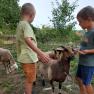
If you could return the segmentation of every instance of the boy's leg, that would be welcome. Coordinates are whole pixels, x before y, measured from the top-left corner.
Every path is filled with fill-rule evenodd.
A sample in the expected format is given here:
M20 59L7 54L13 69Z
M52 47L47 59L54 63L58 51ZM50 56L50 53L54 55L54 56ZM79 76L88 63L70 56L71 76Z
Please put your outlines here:
M84 82L83 82L85 86L87 93L88 94L94 94L94 91L92 86L91 83L94 72L94 67L87 67L86 74L85 72L86 76L84 79Z
M25 93L26 94L31 94L32 90L32 83L29 83L27 80L27 78L24 83Z
M80 94L87 94L86 91L86 90L85 86L80 78L76 77L77 84L79 85L80 90Z
M92 88L91 83L92 77L94 73L94 67L82 66L81 66L77 69L81 71L78 73L81 73L77 75L82 81L82 83L85 87L85 89L87 93L88 94L94 94L93 87Z
M78 66L78 67L76 75L76 81L80 89L80 94L87 94L86 91L85 85L83 83L82 78L81 80L83 73L82 74L83 69L82 71L83 66L79 65Z
M34 64L22 64L23 70L25 74L26 79L25 80L25 85L24 83L25 87L24 85L25 89L25 94L32 94L32 87L33 83L36 79L36 65Z
M88 94L94 94L94 91L92 85L91 84L86 86L85 86L87 93Z

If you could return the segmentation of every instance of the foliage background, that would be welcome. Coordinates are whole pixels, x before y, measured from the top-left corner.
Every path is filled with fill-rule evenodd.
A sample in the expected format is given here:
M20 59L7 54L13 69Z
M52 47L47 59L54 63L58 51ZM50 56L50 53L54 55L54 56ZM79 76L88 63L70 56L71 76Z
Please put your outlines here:
M72 41L75 42L81 39L75 34L75 32L74 27L76 23L75 22L74 20L73 22L74 17L73 14L72 14L77 6L77 0L75 1L71 4L70 5L69 0L61 0L61 2L58 2L58 0L55 0L55 3L52 2L52 8L53 6L52 13L52 19L50 19L51 23L53 23L53 26L47 26L43 25L42 28L38 28L32 25L31 26L33 27L34 31L36 34L37 39L38 41L43 43L48 42L68 42ZM19 0L0 0L0 34L3 35L15 35L16 33L16 28L18 21L19 23L20 15L20 7L18 3L19 3ZM57 6L54 6L55 5Z

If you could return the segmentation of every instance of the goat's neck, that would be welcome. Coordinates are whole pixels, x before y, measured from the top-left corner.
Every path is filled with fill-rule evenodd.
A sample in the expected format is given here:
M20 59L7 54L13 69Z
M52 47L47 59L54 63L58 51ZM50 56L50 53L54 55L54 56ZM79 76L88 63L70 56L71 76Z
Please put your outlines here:
M58 62L62 64L65 62L66 62L70 63L70 59L66 57L64 57L58 60Z

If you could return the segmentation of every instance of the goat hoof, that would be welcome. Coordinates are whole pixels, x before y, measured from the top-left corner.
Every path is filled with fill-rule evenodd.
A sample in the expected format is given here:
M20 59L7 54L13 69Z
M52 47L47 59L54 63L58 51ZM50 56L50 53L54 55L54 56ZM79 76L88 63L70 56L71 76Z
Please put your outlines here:
M60 94L62 93L57 93Z

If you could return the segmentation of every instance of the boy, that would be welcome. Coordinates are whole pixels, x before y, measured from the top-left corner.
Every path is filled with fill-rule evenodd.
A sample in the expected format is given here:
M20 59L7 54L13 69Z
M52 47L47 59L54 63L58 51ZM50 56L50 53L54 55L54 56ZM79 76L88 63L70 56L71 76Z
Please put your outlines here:
M77 19L79 23L79 25L83 28L81 29L86 29L87 31L84 36L82 43L81 41L80 49L79 54L80 52L79 57L79 61L78 68L76 76L76 81L77 79L80 90L80 94L94 94L94 92L93 88L91 84L92 77L94 73L94 8L90 6L88 6L86 7L81 10L80 11L77 15Z
M32 29L30 26L30 23L32 23L35 17L35 11L36 13L34 6L32 4L28 3L27 3L23 5L21 9L21 20L18 25L17 28L17 53L18 61L21 62L24 73L26 78L25 81L25 94L33 94L31 93L32 91L32 85L33 83L36 79L36 62L38 61L38 57L42 62L47 63L48 63L50 59L48 55L47 55L43 52L37 47L37 43L36 38Z

